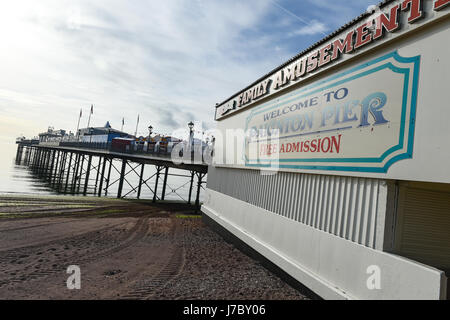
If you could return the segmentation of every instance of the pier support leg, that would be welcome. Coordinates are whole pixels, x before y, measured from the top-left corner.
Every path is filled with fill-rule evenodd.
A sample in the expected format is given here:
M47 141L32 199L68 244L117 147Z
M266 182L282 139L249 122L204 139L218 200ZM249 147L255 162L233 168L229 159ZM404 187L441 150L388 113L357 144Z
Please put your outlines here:
M191 204L191 199L193 186L195 173L194 171L191 171L191 177L189 190L188 203L189 204Z
M140 199L141 191L143 180L144 168L145 164L141 164L141 170L139 178L139 182L137 195L137 199Z
M53 188L56 186L56 180L58 169L60 165L60 155L61 153L58 149L57 154L57 156L55 164L54 171L51 184Z
M77 152L75 156L75 161L74 165L75 167L72 178L72 183L71 190L74 195L75 191L77 181L79 165L79 158L80 156Z
M31 166L31 169L34 170L37 162L37 159L39 152L40 151L36 148L34 148L33 158Z
M163 186L161 200L164 200L165 196L167 181L169 169L169 167L165 167L165 171L164 175Z
M67 157L67 152L64 152L62 156L61 166L59 174L58 183L58 190L61 191L63 182L64 175L66 163Z
M98 191L98 197L101 197L102 190L104 178L105 171L106 165L107 160L105 156L103 159L103 160L101 172L100 183Z
M20 163L21 158L20 160L19 156L21 152L20 153L21 147L21 146L22 145L18 144L16 155L16 163L17 163L21 164Z
M72 155L73 157L72 151L70 154L68 166L67 172L66 181L64 189L64 193L66 193L68 188L68 184L69 180L71 167L72 163Z
M79 175L78 180L77 193L79 193L80 192L81 182L82 179L81 178L83 173L84 167L84 162L85 158L84 154L80 154L81 160Z
M88 162L86 171L84 187L83 195L86 196L88 187L90 174L91 168L92 159L92 155L89 155L88 158Z
M153 199L153 203L155 203L157 199L157 189L159 180L160 172L160 166L156 166L156 178L154 192Z
M40 167L42 159L42 150L40 149L38 149L38 153L35 166L35 170L38 176L39 174L40 176L40 168L42 167Z
M56 150L52 150L51 155L52 159L51 157L51 165L49 170L48 179L49 183L53 182L52 181L53 172L55 161Z
M50 168L51 152L50 150L46 150L45 152L44 169L43 174L44 172L44 180L46 180L48 179L49 169Z
M95 183L94 194L97 194L98 181L100 174L100 168L102 160L102 158L100 155L99 158L97 168L96 178Z
M40 150L40 157L38 163L38 173L40 177L42 176L43 168L43 164L45 156L45 152L44 150Z
M123 182L124 182L126 166L127 162L127 160L123 159L122 162L122 166L120 176L118 191L117 198L121 198L122 194Z
M37 147L37 153L35 161L34 167L33 167L36 172L37 174L38 172L38 170L41 157L41 149L38 149Z
M31 147L31 152L29 164L29 167L32 168L34 162L35 154L35 148L33 147Z
M113 159L111 159L113 158L109 159L109 166L107 180L106 179L107 184L105 190L105 196L107 196L108 192L108 190L110 183L111 172Z
M198 179L197 184L197 191L195 205L195 210L196 214L197 212L200 208L200 206L199 199L201 186L203 182L202 181L204 174L200 172L198 172L197 175Z

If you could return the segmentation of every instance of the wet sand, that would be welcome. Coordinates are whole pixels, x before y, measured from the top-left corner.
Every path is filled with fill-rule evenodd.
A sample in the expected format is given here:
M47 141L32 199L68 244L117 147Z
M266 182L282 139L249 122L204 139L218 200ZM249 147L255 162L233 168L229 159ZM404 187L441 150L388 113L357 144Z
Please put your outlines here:
M148 201L134 201L87 197L27 196L0 196L0 299L308 299L305 295L291 287L258 263L234 247L205 225L189 206L179 203L163 203L153 204ZM66 272L69 265L78 265L81 271L81 289L69 290L65 282L69 276Z

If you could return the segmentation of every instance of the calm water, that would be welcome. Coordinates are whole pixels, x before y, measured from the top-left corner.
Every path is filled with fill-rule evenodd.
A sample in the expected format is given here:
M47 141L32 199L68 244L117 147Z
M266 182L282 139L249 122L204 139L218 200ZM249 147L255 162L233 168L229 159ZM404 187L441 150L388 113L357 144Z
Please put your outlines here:
M29 167L23 164L16 164L15 159L17 149L15 145L9 145L1 156L0 161L0 166L1 170L0 177L0 194L25 194L56 195L60 194L54 190L45 182L33 174ZM167 200L188 200L190 177L169 176L167 181L166 196ZM127 198L136 198L136 192L132 189L137 187L139 179L136 173L132 172L126 176L128 182L124 182L122 196L128 193ZM149 188L155 189L155 176L142 186L141 199L153 199L153 193ZM108 191L108 197L115 197L117 194L119 173L113 168L111 172L111 185ZM155 173L154 167L149 165L145 165L144 179L147 179ZM92 170L90 176L90 185L93 185L88 190L93 196L95 180L97 172ZM189 171L180 170L171 168L168 174L186 175L190 175ZM158 194L160 197L163 184L163 171L158 182ZM195 177L192 193L192 202L195 201L197 181ZM121 162L117 161L113 161L114 166L120 171L121 166ZM94 158L93 165L97 166L98 162L98 158ZM204 189L201 189L200 200L204 199L203 198ZM82 190L84 181L83 179L81 189ZM135 168L137 164L133 164L133 168ZM127 171L131 170L128 166ZM138 172L138 168L134 169ZM202 187L206 187L205 183Z

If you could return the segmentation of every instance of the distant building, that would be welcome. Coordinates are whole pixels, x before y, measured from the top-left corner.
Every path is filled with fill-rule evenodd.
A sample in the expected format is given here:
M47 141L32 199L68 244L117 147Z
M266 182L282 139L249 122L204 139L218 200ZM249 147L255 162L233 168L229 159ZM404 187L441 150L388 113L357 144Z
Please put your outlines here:
M120 131L112 128L108 120L104 127L95 127L83 128L78 130L78 136L80 137L80 141L84 142L107 143L112 141L112 139L120 137L124 137L128 138L132 136L125 132Z
M47 132L41 133L39 135L39 142L48 142L62 139L66 134L66 131L61 129L59 130L54 130L54 128L49 126Z

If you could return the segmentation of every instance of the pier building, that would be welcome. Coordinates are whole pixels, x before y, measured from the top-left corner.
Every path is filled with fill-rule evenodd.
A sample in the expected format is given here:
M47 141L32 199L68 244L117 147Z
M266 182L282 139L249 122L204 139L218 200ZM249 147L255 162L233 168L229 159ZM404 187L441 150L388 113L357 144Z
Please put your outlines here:
M234 240L248 247L291 277L325 299L446 299L450 272L450 138L448 91L450 80L450 0L385 0L374 11L364 13L216 106L217 131L213 164L209 166L206 194L202 209L205 221L233 236Z

